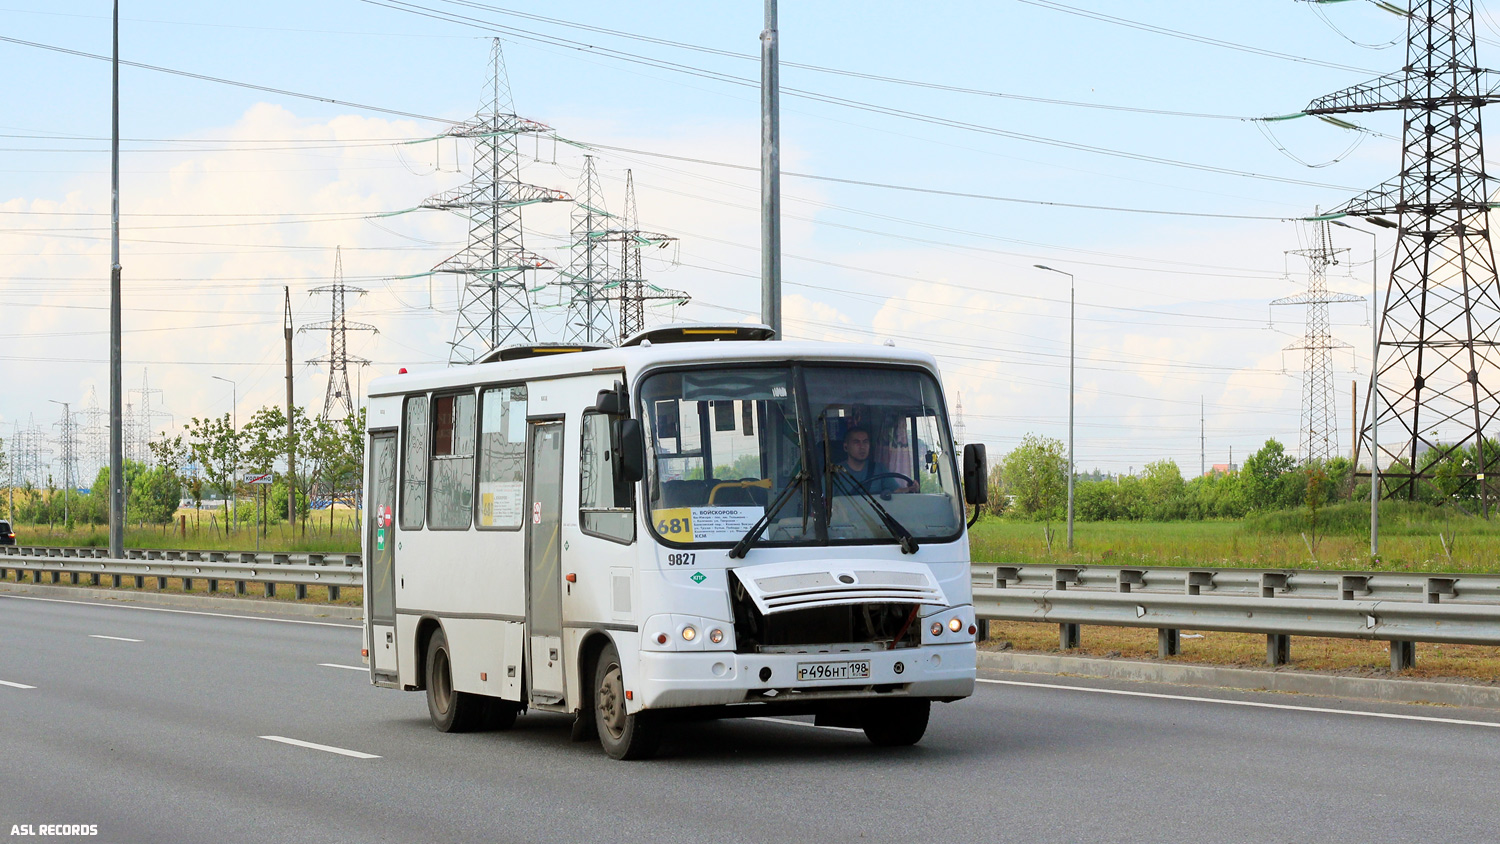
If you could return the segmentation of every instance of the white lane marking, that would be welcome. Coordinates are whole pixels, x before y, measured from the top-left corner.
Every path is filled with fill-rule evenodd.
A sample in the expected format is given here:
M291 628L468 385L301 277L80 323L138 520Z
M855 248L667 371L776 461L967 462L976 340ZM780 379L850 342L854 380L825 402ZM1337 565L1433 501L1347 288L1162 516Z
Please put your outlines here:
M376 755L330 746L279 736L268 736L260 736L260 738L290 745L342 755L360 759L377 759L382 757Z
M814 723L781 718L759 716L748 719L774 723L797 726L830 730L862 733L864 731L858 728L842 727L826 725L818 725Z
M1398 720L1402 720L1495 728L1500 728L1500 722L1492 722L1333 708L1304 706L1264 702L1213 698L1056 684L977 678L977 682L995 684L1084 692L1100 694L1137 697L1249 707Z
M357 671L368 673L370 668L363 666L356 666L328 663L319 663L318 666Z
M29 685L13 682L0 680L0 686L10 687L20 689L34 689L37 687Z
M63 599L48 598L0 593L0 598L46 602L77 604L89 606L117 608L170 613L199 615L224 618L334 627L350 629L362 629L361 625L346 624L319 621L238 615L232 614L153 607Z
M89 634L90 638L136 643L142 643L143 640L131 638L94 634Z

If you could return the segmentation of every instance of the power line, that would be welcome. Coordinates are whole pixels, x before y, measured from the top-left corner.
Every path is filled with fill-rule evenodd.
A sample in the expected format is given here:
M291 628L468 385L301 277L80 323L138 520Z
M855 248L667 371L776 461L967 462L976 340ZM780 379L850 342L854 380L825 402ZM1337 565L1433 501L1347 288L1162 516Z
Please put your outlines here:
M1343 187L1119 150L981 125L781 85L780 93L824 103L942 126L1079 151L1206 172L1316 187L1347 189ZM522 39L603 55L620 60L750 88L759 88L758 80L582 43L439 10L402 0L360 0L369 4L492 31L498 30Z
M782 170L782 176L849 185L978 200L1075 209L1169 216L1285 222L1294 218L1257 215L1180 211L1086 204L1012 197L922 187L793 172ZM750 172L759 172L758 167L603 144L579 144L591 149L606 150Z
M212 76L120 59L119 64L146 70L281 95L391 115L451 124L458 123L449 119L369 105ZM0 35L0 41L86 58L109 62L112 57Z
M1372 70L1285 53L1190 33L1074 7L1050 0L1015 0L1025 4L1160 35L1262 56L1333 69L1363 73L1375 73Z

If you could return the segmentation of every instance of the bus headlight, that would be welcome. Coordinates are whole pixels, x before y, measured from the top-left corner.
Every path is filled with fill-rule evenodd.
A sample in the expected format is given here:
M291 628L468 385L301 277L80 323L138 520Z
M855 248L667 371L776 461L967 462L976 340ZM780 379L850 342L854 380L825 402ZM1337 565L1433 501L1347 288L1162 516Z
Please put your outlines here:
M723 643L724 635L723 630L715 628L709 632L709 641L715 644Z
M957 617L952 617L948 623L948 627L952 632L957 633L963 629L963 621Z
M935 637L940 636L943 631L943 624L938 621L934 621L931 626L931 634Z
M697 637L697 631L693 626L689 625L682 628L681 635L684 641L691 642Z

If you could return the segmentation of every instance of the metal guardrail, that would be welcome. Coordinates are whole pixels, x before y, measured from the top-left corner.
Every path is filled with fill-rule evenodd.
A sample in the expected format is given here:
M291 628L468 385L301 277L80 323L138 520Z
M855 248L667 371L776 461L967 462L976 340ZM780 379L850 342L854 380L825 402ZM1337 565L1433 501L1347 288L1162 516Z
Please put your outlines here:
M29 571L34 582L41 583L45 577L58 584L66 574L72 584L80 584L85 576L91 585L100 585L104 577L118 588L126 577L132 578L137 589L145 588L148 577L156 580L157 589L165 589L169 578L181 579L189 592L197 579L207 580L209 591L218 591L220 581L234 582L235 594L247 594L247 583L261 584L267 597L275 597L278 584L294 586L297 599L305 599L308 585L326 586L330 600L338 600L340 587L363 587L363 571L360 554L201 551L166 549L127 549L127 559L109 559L107 549L90 547L0 546L0 579L11 569L19 583Z
M972 573L976 613L981 619L1057 623L1063 650L1080 645L1080 624L1157 628L1159 656L1179 654L1181 629L1266 634L1268 663L1276 666L1289 662L1291 636L1331 637L1389 641L1392 670L1399 671L1415 664L1414 642L1500 645L1500 575L1422 574L1256 569L1150 568L1037 565L975 565Z

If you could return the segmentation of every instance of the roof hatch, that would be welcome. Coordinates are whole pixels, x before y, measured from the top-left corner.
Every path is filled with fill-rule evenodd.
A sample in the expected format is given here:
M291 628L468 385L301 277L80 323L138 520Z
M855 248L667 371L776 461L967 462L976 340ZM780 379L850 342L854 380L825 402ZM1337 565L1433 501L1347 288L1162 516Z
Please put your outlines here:
M474 361L475 364L492 363L498 361L511 361L578 352L600 350L610 347L606 345L583 343L585 344L535 344L514 346L492 350Z
M651 343L698 342L720 340L745 340L758 341L774 339L775 331L764 324L675 324L648 329L631 336L623 342L621 346L635 346L647 342Z

